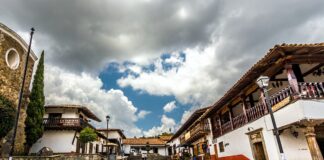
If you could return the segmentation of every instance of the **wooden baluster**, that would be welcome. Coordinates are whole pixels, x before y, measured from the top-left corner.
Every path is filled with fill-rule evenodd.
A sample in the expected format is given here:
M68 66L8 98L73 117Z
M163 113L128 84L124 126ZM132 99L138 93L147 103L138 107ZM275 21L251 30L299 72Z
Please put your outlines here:
M312 87L311 87L310 83L305 83L307 84L308 92L309 96L307 97L312 98L314 96L312 91Z
M312 84L311 87L312 85L312 90L314 94L315 99L316 98L319 97L318 91L316 86L316 82L310 83Z
M315 84L317 92L319 97L322 97L322 92L320 88L319 82L316 82Z
M319 82L319 87L322 92L321 92L324 97L324 91L323 82Z

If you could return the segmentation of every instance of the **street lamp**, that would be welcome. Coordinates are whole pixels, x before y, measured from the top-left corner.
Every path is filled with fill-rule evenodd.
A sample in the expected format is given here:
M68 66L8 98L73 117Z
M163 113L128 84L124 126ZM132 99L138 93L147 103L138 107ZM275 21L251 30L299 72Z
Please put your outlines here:
M275 134L279 149L280 153L281 160L286 160L283 150L280 138L278 129L276 123L273 113L271 105L269 102L269 97L267 87L268 87L270 78L267 76L260 76L257 80L257 82L258 86L262 89L265 97L265 102L271 118L273 127L274 129L274 134Z
M15 140L17 132L18 124L20 113L22 101L24 89L25 88L25 84L27 72L29 59L30 55L31 47L33 36L35 29L33 28L31 28L30 36L30 40L27 52L25 66L24 71L23 78L19 94L18 107L16 114L15 124L14 127L14 131L11 143L11 147L9 155L9 160L12 160L13 152L14 154Z
M108 140L109 142L108 134L109 130L108 129L109 129L108 125L109 123L110 117L108 114L106 117L107 123L107 134L106 147L107 156L107 160L109 160L109 156L108 147Z

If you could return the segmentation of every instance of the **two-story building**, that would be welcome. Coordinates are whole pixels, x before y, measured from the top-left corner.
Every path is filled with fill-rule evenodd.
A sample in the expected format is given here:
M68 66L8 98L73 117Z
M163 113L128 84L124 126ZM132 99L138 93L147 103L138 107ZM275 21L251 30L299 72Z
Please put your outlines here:
M105 151L106 136L98 132L98 137L97 141L85 144L80 142L78 139L80 132L83 128L88 127L92 128L96 130L89 122L92 120L100 122L99 118L85 106L77 105L46 105L45 108L45 113L43 121L44 129L45 130L42 137L30 148L30 153L36 153L44 147L48 147L53 150L54 154L68 154L72 153L81 154L91 154L100 153Z
M211 119L214 142L215 154L215 158L225 159L234 157L252 159L265 159L274 160L279 159L280 156L277 143L273 131L273 126L267 109L263 92L256 84L256 79L262 75L270 77L270 83L268 90L270 97L268 100L271 104L277 126L278 126L284 152L287 159L323 159L322 154L324 147L323 138L324 102L322 98L324 94L323 84L324 80L323 68L324 62L324 43L321 44L277 45L273 48L259 61L241 77L235 85L218 101L214 104L212 108L206 116Z
M271 49L266 55L249 69L218 101L212 105L210 109L201 115L196 122L188 119L192 125L186 125L184 130L188 130L197 123L199 119L203 120L208 119L212 126L211 139L207 138L211 159L250 159L275 160L280 159L280 153L278 148L278 144L274 135L274 128L266 105L269 101L278 128L283 148L284 154L287 159L298 159L303 160L314 159L323 159L324 145L324 99L324 43L317 44L288 44L277 45ZM269 99L265 97L262 89L259 88L255 81L262 75L268 76L270 80L267 90L270 96ZM186 135L179 137L179 141L186 141Z
M118 156L122 156L123 154L123 140L127 138L126 137L123 132L123 130L115 128L103 129L103 128L101 129L97 129L97 131L106 136L108 136L108 142L109 140L108 146L108 150L109 154L114 154Z
M210 157L209 150L210 152L209 147L210 143L212 140L211 128L210 124L209 119L206 118L202 119L203 115L206 114L210 107L205 107L207 108L202 108L197 110L191 114L191 115L186 121L177 131L168 142L168 143L172 148L172 157L176 159L177 158L178 158L186 152L190 153L191 157L196 157L201 159L205 159Z

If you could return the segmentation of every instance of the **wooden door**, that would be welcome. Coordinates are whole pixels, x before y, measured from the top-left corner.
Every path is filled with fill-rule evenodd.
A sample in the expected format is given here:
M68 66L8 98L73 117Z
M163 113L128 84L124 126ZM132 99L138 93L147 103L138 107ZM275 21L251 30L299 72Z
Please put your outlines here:
M258 142L253 144L254 145L255 155L256 160L266 160L266 157L262 142Z
M80 149L81 145L80 147L80 142L78 138L77 141L76 148L77 146L76 151L76 153L80 153Z
M89 154L92 154L93 150L93 145L94 144L90 143L89 150Z
M218 160L218 153L217 144L214 144L214 149L215 155L215 159Z

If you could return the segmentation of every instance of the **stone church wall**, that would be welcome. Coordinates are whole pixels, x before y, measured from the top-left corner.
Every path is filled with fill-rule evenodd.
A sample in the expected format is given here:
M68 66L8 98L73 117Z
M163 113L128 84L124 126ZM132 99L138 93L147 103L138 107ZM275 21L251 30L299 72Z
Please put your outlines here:
M18 101L19 93L22 81L27 53L27 44L13 31L0 23L0 94L8 99L13 102L16 107L18 106ZM27 73L26 81L24 91L24 96L22 108L18 124L15 148L15 153L22 153L24 150L25 137L24 128L25 127L24 123L26 116L26 108L28 101L29 88L30 86L34 63L35 63L36 58L33 54L29 59L29 63ZM7 136L0 141L0 152L2 155L7 153L10 147L8 146L10 143L9 141L12 136L13 130Z

